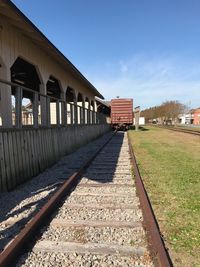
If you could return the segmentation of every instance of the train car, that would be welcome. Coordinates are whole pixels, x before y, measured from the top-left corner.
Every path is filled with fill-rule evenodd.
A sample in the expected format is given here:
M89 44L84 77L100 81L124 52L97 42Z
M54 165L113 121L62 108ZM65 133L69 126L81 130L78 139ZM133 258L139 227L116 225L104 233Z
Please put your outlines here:
M128 130L131 125L133 125L133 99L122 98L118 98L116 99L112 99L111 102L111 122L113 129L124 130Z

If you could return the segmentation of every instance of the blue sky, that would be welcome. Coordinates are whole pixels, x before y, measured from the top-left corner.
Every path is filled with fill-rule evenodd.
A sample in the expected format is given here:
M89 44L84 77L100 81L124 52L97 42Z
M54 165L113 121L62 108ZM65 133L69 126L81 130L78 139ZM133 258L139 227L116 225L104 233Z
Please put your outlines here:
M97 88L108 100L117 96L124 97L132 97L135 101L135 105L140 105L142 109L159 104L166 100L178 100L193 107L200 107L200 0L194 0L70 0L61 0L57 1L49 0L12 0L16 5L47 37Z

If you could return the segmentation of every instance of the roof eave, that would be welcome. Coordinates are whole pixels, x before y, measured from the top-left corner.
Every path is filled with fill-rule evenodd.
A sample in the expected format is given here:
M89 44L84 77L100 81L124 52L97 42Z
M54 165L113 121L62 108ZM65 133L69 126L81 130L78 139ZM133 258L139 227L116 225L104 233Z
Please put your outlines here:
M71 71L75 73L74 74L78 75L78 79L79 78L84 82L85 82L88 87L95 93L95 96L97 96L102 99L104 99L103 95L99 93L99 92L88 80L72 63L69 59L68 60L61 51L45 36L30 20L16 7L14 3L9 0L8 1L4 0L3 0L5 4L8 4L14 11L18 13L18 15L22 17L25 22L31 27L32 27L34 31L38 34L39 34L40 38L41 38L50 45L57 54L63 61L69 68L70 66Z

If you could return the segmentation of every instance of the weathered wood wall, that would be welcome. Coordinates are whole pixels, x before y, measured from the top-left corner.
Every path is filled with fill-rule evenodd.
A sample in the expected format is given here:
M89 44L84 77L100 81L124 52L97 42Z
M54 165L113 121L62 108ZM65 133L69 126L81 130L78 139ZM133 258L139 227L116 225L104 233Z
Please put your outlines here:
M35 129L31 128L27 129L4 129L0 130L0 192L13 189L18 184L22 183L38 174L48 167L52 165L61 158L61 157L74 150L78 147L86 143L108 131L109 131L110 125L69 125L71 126L56 128L43 128Z
M41 84L45 87L43 90L41 87L41 92L45 93L46 89L46 85L50 75L52 75L60 81L61 88L65 94L66 91L68 86L69 86L75 90L78 95L78 92L92 100L95 96L91 89L83 83L79 76L79 79L72 74L70 70L66 70L66 66L64 67L59 63L58 59L54 58L48 54L48 49L42 49L39 42L34 42L31 38L27 36L18 28L14 26L8 18L1 15L0 18L0 52L1 50L0 56L1 64L6 68L7 76L6 78L6 73L3 74L4 79L10 81L10 69L13 64L18 57L22 58L28 62L34 65L37 69Z

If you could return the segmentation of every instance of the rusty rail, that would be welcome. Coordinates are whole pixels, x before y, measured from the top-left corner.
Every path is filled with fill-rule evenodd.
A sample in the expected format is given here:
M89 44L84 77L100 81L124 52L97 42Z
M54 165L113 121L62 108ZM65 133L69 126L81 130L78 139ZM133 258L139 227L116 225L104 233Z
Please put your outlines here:
M173 128L173 126L171 127L161 126L155 125L151 125L151 126L160 128L169 130L173 131L186 133L195 135L200 136L200 131L191 130L187 129L177 128Z
M159 229L159 225L158 224L155 216L147 193L144 186L139 170L137 163L131 143L129 135L128 134L129 151L130 149L131 161L132 161L134 174L137 193L139 197L142 210L144 219L144 227L146 228L148 236L150 247L151 254L156 265L160 267L173 267L173 264L171 260L168 252L166 248Z
M180 129L174 128L175 129L171 128L166 128L166 129L174 131L186 133L195 135L200 136L200 132L191 130L184 129Z
M80 169L68 178L49 200L41 209L35 216L34 218L27 223L23 229L11 243L1 252L0 257L0 267L11 267L27 243L29 243L34 237L40 227L44 225L47 220L48 222L49 217L58 206L62 200L71 190L75 186L76 186L82 174L84 173L91 163L101 151L110 141L116 132L114 132L111 136L93 155Z

